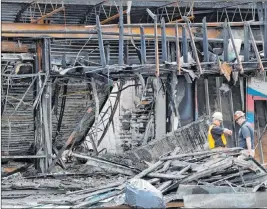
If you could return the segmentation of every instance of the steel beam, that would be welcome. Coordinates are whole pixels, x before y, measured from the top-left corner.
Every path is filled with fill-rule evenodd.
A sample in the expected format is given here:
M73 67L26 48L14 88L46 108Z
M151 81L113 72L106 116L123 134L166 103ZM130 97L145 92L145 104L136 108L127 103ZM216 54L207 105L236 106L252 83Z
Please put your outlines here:
M87 27L79 25L74 25L54 24L45 25L41 24L16 23L2 23L2 32L1 37L42 37L63 38L88 38L91 31L95 31L96 26L89 26ZM105 33L117 33L105 38L118 38L119 28L117 24L115 25L105 25L101 26L102 32ZM209 28L207 36L210 39L219 37L222 31L221 29ZM131 25L124 24L125 29L131 27L131 33L136 35L140 37L140 25L131 24ZM144 29L144 34L152 36L154 35L154 25L148 24L143 24L142 26ZM166 37L170 36L175 37L175 24L166 24ZM161 34L161 29L159 26L156 33ZM195 33L197 29L192 27L192 32ZM180 35L183 28L179 27L179 33ZM185 26L183 24L181 25L178 23L179 26ZM209 27L209 23L207 23L207 27ZM193 24L188 24L191 26Z

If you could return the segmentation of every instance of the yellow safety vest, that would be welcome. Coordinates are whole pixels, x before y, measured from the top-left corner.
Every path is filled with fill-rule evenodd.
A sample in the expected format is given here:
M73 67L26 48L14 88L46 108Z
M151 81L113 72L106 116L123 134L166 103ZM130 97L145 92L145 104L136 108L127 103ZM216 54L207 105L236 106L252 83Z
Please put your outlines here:
M216 125L210 125L208 133L208 138L209 148L211 149L215 148L215 141L213 137L212 138L211 129ZM226 145L227 141L226 142L226 138L224 134L222 134L221 137L223 144Z

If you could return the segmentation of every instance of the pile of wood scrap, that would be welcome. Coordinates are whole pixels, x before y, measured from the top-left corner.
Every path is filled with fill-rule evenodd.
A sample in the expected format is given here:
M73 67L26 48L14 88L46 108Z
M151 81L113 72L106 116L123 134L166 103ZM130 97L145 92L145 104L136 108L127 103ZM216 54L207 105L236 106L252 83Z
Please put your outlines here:
M64 196L51 196L47 199L37 200L35 207L49 207L79 208L96 206L107 207L113 207L125 204L125 190L128 180L133 179L144 179L161 191L168 206L175 204L175 206L196 207L212 207L216 208L220 202L224 208L230 207L235 208L248 206L255 207L260 207L264 204L267 205L267 200L262 196L266 196L267 180L267 172L258 162L251 158L246 159L240 156L241 148L233 148L214 151L207 151L179 154L179 148L175 148L172 152L167 154L143 170L122 164L111 162L99 157L91 157L78 154L73 154L74 157L84 158L88 160L86 166L90 166L95 167L99 166L105 171L107 176L116 174L121 176L121 181L117 182L109 182L107 178L105 183L101 185L77 188L73 188L66 186L66 181L60 182L58 189L65 190ZM32 185L32 189L36 189L41 187L33 188L39 185ZM74 180L68 179L70 184ZM223 201L224 198L230 201ZM85 185L87 180L84 180ZM64 189L62 185L65 185Z

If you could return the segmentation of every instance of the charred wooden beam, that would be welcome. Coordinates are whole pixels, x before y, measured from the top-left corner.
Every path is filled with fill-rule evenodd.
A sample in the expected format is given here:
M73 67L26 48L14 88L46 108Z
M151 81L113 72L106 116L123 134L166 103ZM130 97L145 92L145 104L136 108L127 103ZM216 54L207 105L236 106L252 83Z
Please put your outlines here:
M234 39L231 28L229 24L227 24L228 30L229 35L232 43L233 48L235 53L236 59L239 65L240 73L243 74L244 72L244 71L239 55L237 51L236 46L234 40Z
M223 25L223 46L224 52L223 50L224 56L224 62L227 62L228 60L228 32L227 25L227 21L226 19Z
M180 59L180 48L179 37L179 33L178 22L176 22L175 29L175 35L176 39L175 37L176 51L176 58L177 66L177 70L180 76L181 72Z
M167 61L167 48L166 35L166 31L165 20L163 17L161 20L161 36L162 52L162 62L165 63L163 62Z
M187 17L183 17L187 24L187 27L189 34L190 37L192 50L197 64L197 68L198 68L200 74L202 74L202 69L200 64L199 57L197 51L197 49L195 43L193 34L191 28L189 24L189 21Z
M184 63L188 63L188 45L187 40L186 29L184 25L182 27L182 45L183 55L183 59Z
M209 62L208 46L208 42L207 31L206 21L206 17L204 17L202 23L203 21L203 28L202 26L203 36L203 46L204 58L204 62Z
M250 26L251 25L248 25L249 29L250 36L252 41L252 45L255 53L258 64L261 71L262 72L264 72L264 69L261 58L260 57L259 53L254 37L252 30Z

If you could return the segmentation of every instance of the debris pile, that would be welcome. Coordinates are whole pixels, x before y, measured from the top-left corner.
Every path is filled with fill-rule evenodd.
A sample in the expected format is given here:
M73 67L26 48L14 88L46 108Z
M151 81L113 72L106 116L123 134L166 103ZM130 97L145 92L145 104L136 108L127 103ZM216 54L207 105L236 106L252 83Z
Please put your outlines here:
M258 162L251 158L244 158L241 154L241 148L232 148L214 151L206 151L182 154L179 154L179 148L175 148L172 152L167 154L154 163L141 170L133 166L128 166L119 163L111 162L103 158L86 156L79 154L73 154L73 156L88 159L87 163L83 166L92 168L97 167L101 167L102 171L94 171L90 174L80 174L76 173L54 174L30 177L11 177L19 174L17 173L2 179L2 193L3 207L17 206L52 207L58 207L63 205L66 208L77 208L97 206L110 207L127 204L125 196L130 183L137 179L142 179L154 186L157 190L163 194L163 198L166 205L176 203L176 207L180 206L191 207L216 207L224 196L226 199L233 198L240 199L242 195L252 197L246 199L242 197L242 201L223 201L224 207L242 207L246 204L255 207L260 207L267 204L265 199L267 184L267 172ZM11 204L10 198L16 198ZM8 192L14 196L8 195ZM204 201L212 199L212 201Z

